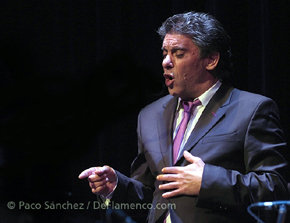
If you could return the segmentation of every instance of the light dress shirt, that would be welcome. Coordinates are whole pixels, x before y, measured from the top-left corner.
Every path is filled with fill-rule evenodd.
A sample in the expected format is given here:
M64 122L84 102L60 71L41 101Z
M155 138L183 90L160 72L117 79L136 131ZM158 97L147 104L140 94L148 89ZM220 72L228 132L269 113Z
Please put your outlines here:
M193 100L195 100L199 99L202 105L197 106L194 110L190 117L183 139L183 140L180 146L178 158L181 154L181 152L189 137L200 117L205 108L213 96L220 87L222 82L218 81L215 84L200 96ZM174 127L173 138L174 139L178 131L181 122L183 117L184 110L181 105L181 99L179 98L176 111L175 118L173 126Z
M182 152L183 148L187 141L190 135L198 121L202 113L209 102L213 96L220 87L222 82L218 81L214 84L214 85L198 97L193 100L195 100L199 99L201 103L201 105L197 106L194 110L190 117L182 142L180 146L178 157L182 156ZM183 117L184 110L181 105L181 99L179 98L176 110L175 118L173 126L174 127L173 138L174 139L178 131L181 122ZM170 214L168 214L164 223L171 223Z

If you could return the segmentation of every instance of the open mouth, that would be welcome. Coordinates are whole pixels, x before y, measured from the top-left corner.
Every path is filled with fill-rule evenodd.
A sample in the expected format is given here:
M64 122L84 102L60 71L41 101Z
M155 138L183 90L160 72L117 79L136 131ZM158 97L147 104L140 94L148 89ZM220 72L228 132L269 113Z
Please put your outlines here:
M174 74L172 73L167 73L169 74L165 73L163 75L165 79L172 80L174 79Z
M173 87L174 77L174 73L164 73L163 75L165 79L165 83L167 87Z

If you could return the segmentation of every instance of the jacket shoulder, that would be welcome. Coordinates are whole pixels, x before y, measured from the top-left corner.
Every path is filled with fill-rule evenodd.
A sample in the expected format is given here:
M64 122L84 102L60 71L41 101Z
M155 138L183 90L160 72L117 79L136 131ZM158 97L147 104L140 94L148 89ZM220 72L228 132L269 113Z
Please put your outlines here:
M269 102L274 103L274 101L270 98L259 94L253 93L247 91L241 90L235 88L233 91L233 97L234 99L238 99L241 102L243 102L251 104L259 104L265 102Z
M176 99L175 97L168 94L168 95L162 97L145 106L145 107L141 109L140 113L149 113L147 112L151 113L153 110L154 112L162 110L170 101L174 101Z

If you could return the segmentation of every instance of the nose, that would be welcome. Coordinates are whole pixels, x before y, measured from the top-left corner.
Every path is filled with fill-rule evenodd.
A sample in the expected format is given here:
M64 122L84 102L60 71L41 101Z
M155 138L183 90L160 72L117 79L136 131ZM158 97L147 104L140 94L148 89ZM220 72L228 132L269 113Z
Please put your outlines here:
M165 69L169 69L173 68L173 63L171 59L170 55L166 55L163 60L162 63L163 68Z

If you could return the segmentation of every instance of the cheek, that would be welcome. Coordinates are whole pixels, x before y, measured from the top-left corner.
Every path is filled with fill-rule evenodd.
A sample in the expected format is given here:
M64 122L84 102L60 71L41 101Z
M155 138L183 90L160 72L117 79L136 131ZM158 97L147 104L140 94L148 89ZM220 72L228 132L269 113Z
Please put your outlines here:
M182 70L181 68L179 75L180 73L180 79L183 80L187 80L185 81L191 80L193 75L194 71L191 67L187 66L185 66Z
M178 78L179 80L183 80L187 78L188 75L190 70L188 65L186 63L182 62L181 62L177 64L176 65L176 73L178 74Z
M186 67L183 71L183 76L186 81L193 81L199 77L202 72L202 66L199 66L201 65L197 63L193 63L191 64L186 65L188 66L184 66Z

